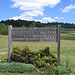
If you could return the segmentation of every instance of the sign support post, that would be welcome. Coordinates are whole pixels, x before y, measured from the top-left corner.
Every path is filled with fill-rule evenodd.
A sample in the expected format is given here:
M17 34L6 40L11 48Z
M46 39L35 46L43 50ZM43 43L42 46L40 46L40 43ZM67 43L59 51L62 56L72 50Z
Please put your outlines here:
M10 60L12 49L12 28L11 24L8 28L8 62L12 61Z
M62 26L58 25L57 30L57 34L58 32L57 37L58 35L57 40L58 40L57 45L57 65L60 65L60 27Z

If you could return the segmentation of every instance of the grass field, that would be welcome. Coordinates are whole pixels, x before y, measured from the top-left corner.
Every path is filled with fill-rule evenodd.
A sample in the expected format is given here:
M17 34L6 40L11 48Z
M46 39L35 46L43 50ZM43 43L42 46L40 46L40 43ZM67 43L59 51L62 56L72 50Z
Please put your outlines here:
M75 40L75 29L71 29L61 28L61 39L70 40Z
M66 59L69 59L70 63L71 61L71 66L72 68L75 67L75 40L61 40L61 63L64 63L65 65ZM49 46L52 53L53 52L56 56L57 54L57 43L51 43L47 42L49 43L45 42L47 43L41 42L34 42L36 43L30 42L31 43L27 42L13 42L12 45L12 47L16 47L16 46L21 48L25 48L23 47L27 46L34 51L35 50L36 51L40 49L44 49L45 47ZM8 56L8 36L6 35L0 35L0 60L6 60ZM73 73L69 75L74 75L74 73ZM12 75L14 74L10 74L8 75ZM18 75L17 73L16 75ZM20 74L19 73L19 75L20 75ZM37 75L37 74L36 73L36 75ZM39 75L40 75L40 74L39 73Z
M61 28L61 33L75 33L75 29L65 28Z

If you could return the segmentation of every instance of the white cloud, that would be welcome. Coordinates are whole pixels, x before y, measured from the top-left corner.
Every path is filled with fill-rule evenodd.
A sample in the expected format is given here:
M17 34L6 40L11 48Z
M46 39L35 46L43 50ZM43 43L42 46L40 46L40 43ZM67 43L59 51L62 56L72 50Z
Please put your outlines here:
M73 4L70 5L66 7L62 10L63 13L68 12L70 12L71 9L75 9L75 5L71 5Z
M34 20L32 17L20 16L16 16L9 19L19 20L17 19L25 20L29 20L27 21Z
M56 21L50 17L44 17L40 20L36 20L34 21L39 21L43 23L51 22Z
M15 3L11 6L14 7L18 7L22 10L29 10L42 9L42 7L47 6L53 7L59 3L61 1L59 0L10 0L14 2Z
M44 15L42 11L36 10L32 11L23 12L21 15L30 16L36 16L40 15L43 16Z
M20 16L13 17L12 19L27 19L25 18L29 19L27 18L31 19L29 18L34 19L31 17L35 16L39 16L39 15L43 16L44 15L43 10L44 12L44 8L42 7L49 6L51 8L52 8L60 2L60 0L10 0L15 3L10 7L14 8L18 8L24 12L20 14Z
M60 20L64 19L64 17L55 17L55 19Z

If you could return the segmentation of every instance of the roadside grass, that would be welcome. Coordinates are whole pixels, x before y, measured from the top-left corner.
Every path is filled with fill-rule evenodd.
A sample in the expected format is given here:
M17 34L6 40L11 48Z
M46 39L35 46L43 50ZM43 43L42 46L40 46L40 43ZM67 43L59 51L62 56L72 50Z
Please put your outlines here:
M67 64L65 63L66 61L66 55L67 57L70 61L71 63L71 67L75 67L75 40L61 40L61 52L60 50L61 54L61 58L60 56L61 63ZM56 56L57 54L57 43L53 43L47 42L43 43L45 42L34 42L36 43L30 42L13 42L12 45L12 47L17 47L15 46L22 48L26 47L27 46L34 51L36 50L43 49L48 46L50 47L51 52L55 54ZM0 53L6 53L4 54L0 54L0 60L2 60L6 61L8 57L8 36L6 35L0 35ZM26 73L21 74L17 73L0 73L0 75L31 75L31 74L26 72ZM43 75L45 74L37 73L32 74L35 75ZM71 73L70 74L70 75L74 75L75 73L75 72ZM63 74L66 75L68 74Z

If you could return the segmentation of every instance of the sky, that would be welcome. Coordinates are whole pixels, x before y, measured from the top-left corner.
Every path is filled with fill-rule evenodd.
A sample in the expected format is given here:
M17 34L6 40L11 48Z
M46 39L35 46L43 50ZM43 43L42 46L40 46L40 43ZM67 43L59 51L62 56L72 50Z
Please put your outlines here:
M19 19L33 21L33 20L35 21L39 21L43 23L52 22L59 22L70 23L74 23L75 25L75 0L0 0L0 21L5 20L12 19L16 20Z

